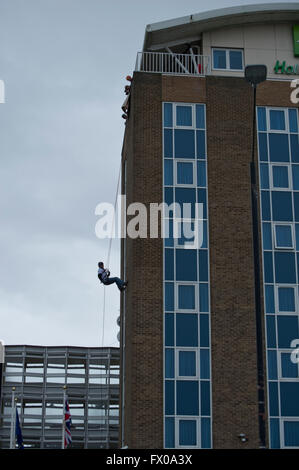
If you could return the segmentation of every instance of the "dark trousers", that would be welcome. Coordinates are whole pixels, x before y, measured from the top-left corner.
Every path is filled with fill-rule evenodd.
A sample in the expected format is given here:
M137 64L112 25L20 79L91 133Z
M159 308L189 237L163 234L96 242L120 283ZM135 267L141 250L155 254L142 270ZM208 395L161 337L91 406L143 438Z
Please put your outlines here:
M102 283L105 285L110 285L114 283L116 283L120 291L124 285L124 281L117 277L111 277L113 278L107 277Z

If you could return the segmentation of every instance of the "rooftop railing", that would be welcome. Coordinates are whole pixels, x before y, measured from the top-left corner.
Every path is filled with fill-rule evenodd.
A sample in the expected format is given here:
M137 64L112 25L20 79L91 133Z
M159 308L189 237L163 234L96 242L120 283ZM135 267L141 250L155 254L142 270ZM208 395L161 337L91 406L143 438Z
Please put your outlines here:
M210 74L210 56L204 55L186 54L151 52L138 52L137 57L135 71L144 72L178 75L185 75L204 76Z

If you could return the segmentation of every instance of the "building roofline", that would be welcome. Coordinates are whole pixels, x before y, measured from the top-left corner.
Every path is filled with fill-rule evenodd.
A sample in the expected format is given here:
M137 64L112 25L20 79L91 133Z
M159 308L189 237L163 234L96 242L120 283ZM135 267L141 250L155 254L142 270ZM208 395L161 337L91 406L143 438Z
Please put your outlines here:
M151 50L158 49L160 45L165 43L166 37L168 42L175 41L177 37L182 40L198 37L199 40L201 32L217 29L227 26L235 26L246 23L269 23L275 21L295 21L299 20L299 2L285 3L280 2L278 3L253 4L217 9L150 24L146 26L144 41L143 50Z

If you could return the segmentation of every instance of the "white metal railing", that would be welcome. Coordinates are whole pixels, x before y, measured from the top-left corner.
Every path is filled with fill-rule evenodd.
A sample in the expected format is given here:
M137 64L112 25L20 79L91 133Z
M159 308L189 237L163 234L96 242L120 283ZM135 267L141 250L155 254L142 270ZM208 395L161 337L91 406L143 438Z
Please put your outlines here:
M204 55L186 54L151 52L138 52L137 57L135 71L157 73L181 75L191 75L202 76L210 74L210 56Z

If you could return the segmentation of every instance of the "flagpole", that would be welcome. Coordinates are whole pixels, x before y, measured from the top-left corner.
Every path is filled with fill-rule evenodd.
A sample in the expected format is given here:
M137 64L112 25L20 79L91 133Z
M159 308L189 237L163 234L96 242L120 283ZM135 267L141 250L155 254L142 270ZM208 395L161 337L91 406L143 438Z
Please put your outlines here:
M16 415L15 392L16 388L14 387L12 387L12 391L11 408L11 420L10 439L10 449L14 449L15 447L15 419Z
M66 392L66 385L64 385L63 390L63 409L62 426L62 449L66 448L65 447L64 443L65 437L65 410Z

